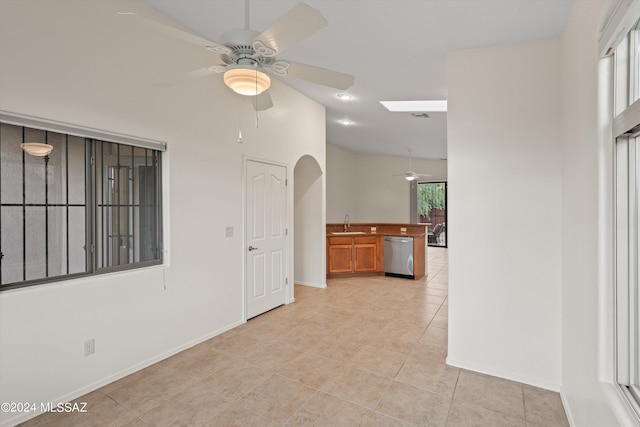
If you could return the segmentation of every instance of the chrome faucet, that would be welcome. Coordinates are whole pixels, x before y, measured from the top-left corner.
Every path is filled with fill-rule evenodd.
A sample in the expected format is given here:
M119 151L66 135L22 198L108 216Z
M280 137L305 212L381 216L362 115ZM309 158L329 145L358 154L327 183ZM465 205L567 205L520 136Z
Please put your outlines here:
M347 232L350 227L350 222L348 213L347 215L346 213L343 227L343 231L346 232Z

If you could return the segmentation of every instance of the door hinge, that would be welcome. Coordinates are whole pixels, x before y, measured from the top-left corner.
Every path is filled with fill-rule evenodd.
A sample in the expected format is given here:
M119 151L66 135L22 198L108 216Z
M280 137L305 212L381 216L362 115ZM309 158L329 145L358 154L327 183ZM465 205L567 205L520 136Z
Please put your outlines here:
M93 156L91 156L90 161L90 165L93 166L94 166L95 161L95 157Z
M285 231L285 235L288 235L288 228L286 228Z
M285 285L288 285L288 278L285 278Z
M285 186L288 186L288 179L285 179Z
M90 247L90 251L93 255L95 251L95 244L91 244Z

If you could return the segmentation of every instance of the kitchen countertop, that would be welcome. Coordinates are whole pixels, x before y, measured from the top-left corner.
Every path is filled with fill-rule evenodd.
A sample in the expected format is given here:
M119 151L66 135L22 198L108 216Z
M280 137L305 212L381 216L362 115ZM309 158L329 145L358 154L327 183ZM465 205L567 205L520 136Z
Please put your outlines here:
M326 233L328 237L342 237L365 236L375 236L379 235L386 236L399 236L418 237L426 235L426 227L430 224L390 223L374 223L369 222L365 223L350 223L348 230L349 234L342 234L344 231L344 223L326 223ZM370 230L373 226L377 229L374 231ZM401 231L403 227L407 231Z

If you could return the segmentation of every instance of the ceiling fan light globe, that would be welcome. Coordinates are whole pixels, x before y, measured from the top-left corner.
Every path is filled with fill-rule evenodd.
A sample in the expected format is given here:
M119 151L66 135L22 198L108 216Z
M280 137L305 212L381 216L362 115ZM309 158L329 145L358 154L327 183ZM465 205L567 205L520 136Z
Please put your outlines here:
M413 175L409 175L405 176L405 178L407 181L412 181L417 179L417 177Z
M235 92L242 95L249 96L259 95L270 87L270 79L268 75L261 71L254 68L244 67L234 67L228 69L224 74L224 83Z

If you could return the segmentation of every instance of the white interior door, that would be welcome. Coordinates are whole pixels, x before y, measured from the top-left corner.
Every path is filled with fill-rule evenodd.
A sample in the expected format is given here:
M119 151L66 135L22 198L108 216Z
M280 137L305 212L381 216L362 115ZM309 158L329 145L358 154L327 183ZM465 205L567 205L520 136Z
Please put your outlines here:
M246 219L247 223L246 242L246 298L247 318L251 318L286 303L286 176L286 167L255 161L247 161L246 176Z

